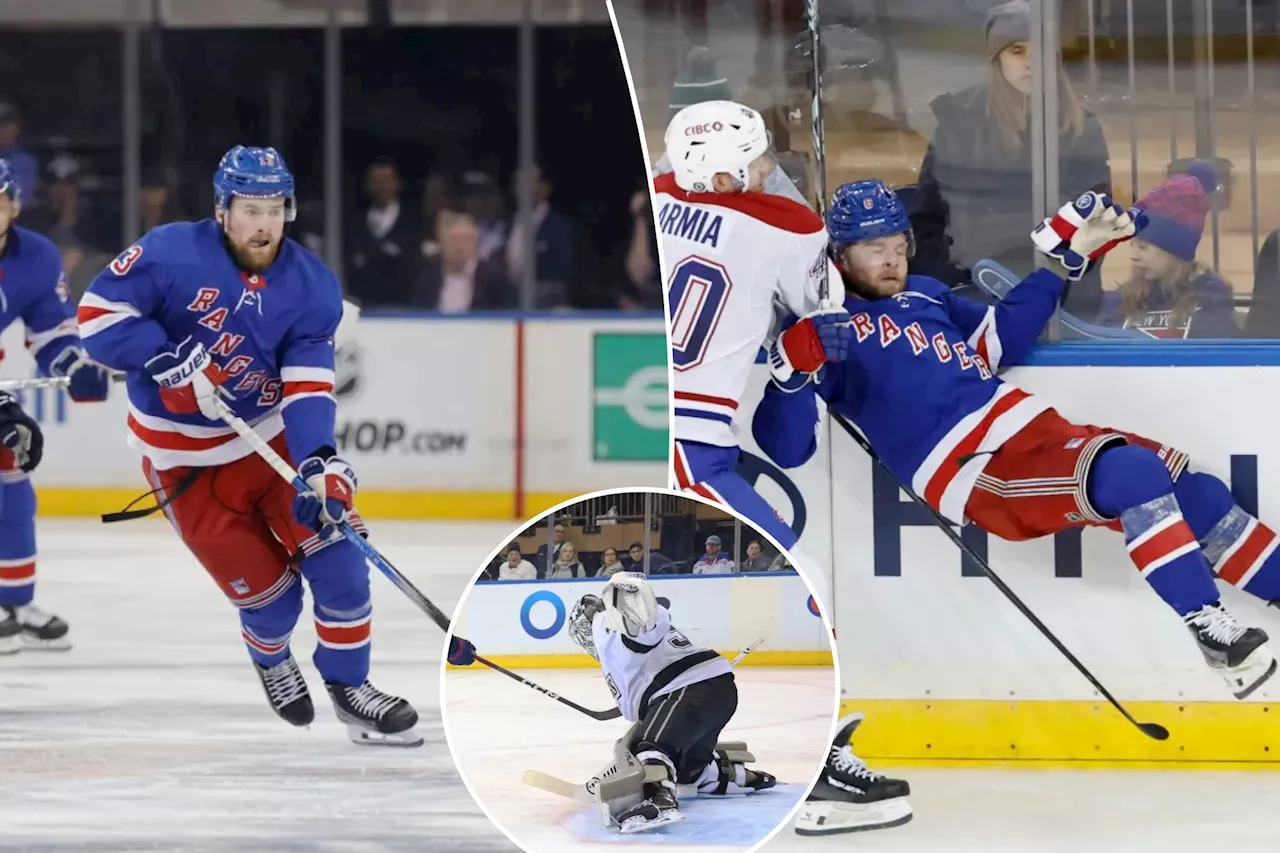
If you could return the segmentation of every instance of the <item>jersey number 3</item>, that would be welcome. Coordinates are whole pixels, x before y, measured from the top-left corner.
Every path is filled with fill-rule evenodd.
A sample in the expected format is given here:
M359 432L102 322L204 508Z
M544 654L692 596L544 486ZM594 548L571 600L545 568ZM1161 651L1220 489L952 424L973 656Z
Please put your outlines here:
M732 286L727 272L722 265L691 255L678 263L669 278L668 290L673 366L676 371L691 369L702 362L728 299Z

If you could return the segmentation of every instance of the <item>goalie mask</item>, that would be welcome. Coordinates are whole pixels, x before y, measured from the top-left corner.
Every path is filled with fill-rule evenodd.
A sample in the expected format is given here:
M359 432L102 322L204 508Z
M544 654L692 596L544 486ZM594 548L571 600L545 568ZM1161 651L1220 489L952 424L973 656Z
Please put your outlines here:
M658 604L652 588L644 574L637 572L619 572L611 577L603 595L606 624L610 629L631 637L635 637L655 628L658 617Z

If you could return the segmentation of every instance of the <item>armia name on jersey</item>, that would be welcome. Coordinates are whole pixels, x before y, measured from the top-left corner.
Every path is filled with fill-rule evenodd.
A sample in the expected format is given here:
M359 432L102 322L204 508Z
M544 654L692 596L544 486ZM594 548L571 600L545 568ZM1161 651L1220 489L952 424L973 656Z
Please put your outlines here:
M914 355L918 356L928 349L942 363L948 363L955 358L963 371L976 367L983 380L992 378L993 374L982 355L968 352L966 342L948 343L943 333L938 331L930 340L918 322L913 322L904 329L900 328L889 315L882 315L875 319L864 311L852 316L851 322L858 344L878 333L880 347L887 346L900 338L905 338L911 346Z
M659 230L666 234L717 248L724 224L722 215L709 210L673 202L668 202L663 205L658 216Z

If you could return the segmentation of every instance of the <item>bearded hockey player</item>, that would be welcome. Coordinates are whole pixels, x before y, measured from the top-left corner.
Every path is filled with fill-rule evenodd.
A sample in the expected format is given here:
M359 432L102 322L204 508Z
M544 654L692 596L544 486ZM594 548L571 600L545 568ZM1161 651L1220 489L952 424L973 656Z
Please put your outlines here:
M293 726L309 726L315 715L308 687L290 650L289 638L302 609L302 579L310 585L318 643L313 658L337 713L355 743L419 746L416 712L406 700L381 692L370 683L371 605L367 561L334 527L347 521L364 535L364 526L352 505L358 484L353 470L335 451L334 339L344 311L339 283L322 261L283 233L296 214L293 176L275 149L236 146L224 156L214 175L214 218L157 227L119 256L95 279L79 305L79 324L86 348L96 360L128 375L130 445L142 451L144 473L174 529L239 612L243 640L273 711ZM297 468L312 492L299 495L220 418L219 398Z
M0 391L0 457L4 458L6 466L3 471L15 470L27 475L36 469L41 460L43 449L43 435L38 424L25 413L15 398L7 392ZM18 619L6 618L0 621L0 654L11 654L21 650L26 634L23 625ZM0 493L1 501L4 493Z
M1208 665L1224 678L1236 698L1248 698L1278 667L1262 630L1239 624L1220 603L1215 576L1270 602L1280 599L1280 561L1275 534L1236 504L1226 484L1210 474L1190 471L1186 453L1130 432L1068 422L1045 400L1002 381L996 371L1020 363L1059 304L1066 286L1115 245L1132 237L1140 224L1104 196L1088 192L1037 227L1030 239L1051 263L1024 279L999 305L988 307L956 297L937 280L907 273L913 240L905 209L894 193L877 180L841 185L826 216L833 254L845 283L854 336L849 359L798 388L769 387L754 419L754 434L763 449L782 467L800 466L816 449L817 397L859 427L895 476L942 514L957 523L972 522L1004 539L1016 541L1046 536L1071 527L1104 526L1123 533L1130 558L1154 591L1175 611L1195 639Z
M48 238L14 224L22 206L23 191L9 162L0 159L0 332L18 320L25 326L26 343L41 376L69 378L67 392L74 402L103 401L108 396L109 378L107 370L91 362L81 346L60 253ZM36 570L35 493L27 471L14 464L10 451L0 448L0 645L6 636L14 640L5 646L10 653L23 649L64 650L71 648L66 621L34 605Z
M615 763L601 773L596 798L622 833L643 832L684 819L677 802L677 784L707 795L745 794L773 787L777 781L770 774L747 768L744 763L755 760L742 742L718 742L719 735L737 709L737 688L728 662L714 650L698 648L672 625L669 611L659 603L644 573L622 572L612 575L601 597L586 594L573 608L569 622L570 637L600 662L606 681L625 719L634 725L615 745Z
M848 315L841 307L818 311L819 285L826 277L836 280L825 253L826 237L821 218L802 203L763 191L777 163L762 117L750 108L729 101L708 101L684 108L672 118L666 133L666 155L673 171L655 178L656 221L667 291L674 378L674 462L676 487L731 506L789 550L796 544L796 534L735 469L740 455L733 421L758 352L773 325L775 299L803 318L778 337L770 348L772 376L784 383L815 371L827 361L841 359L849 343Z

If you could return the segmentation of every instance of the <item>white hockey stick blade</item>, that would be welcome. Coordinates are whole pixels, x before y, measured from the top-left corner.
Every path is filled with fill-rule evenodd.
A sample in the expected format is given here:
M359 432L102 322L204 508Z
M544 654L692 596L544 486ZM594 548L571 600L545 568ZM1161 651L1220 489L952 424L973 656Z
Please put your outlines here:
M527 770L523 777L524 784L564 797L586 804L595 804L595 796L588 792L586 786L582 784L577 785L557 777L534 770Z

